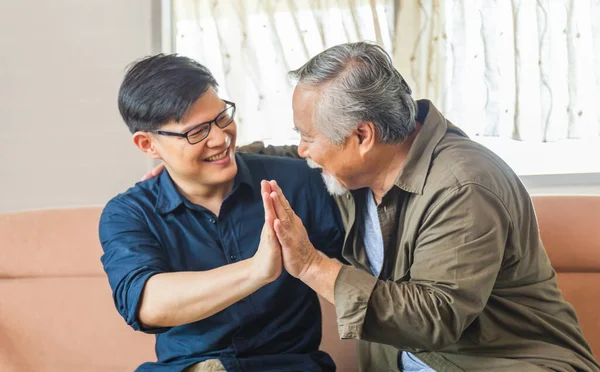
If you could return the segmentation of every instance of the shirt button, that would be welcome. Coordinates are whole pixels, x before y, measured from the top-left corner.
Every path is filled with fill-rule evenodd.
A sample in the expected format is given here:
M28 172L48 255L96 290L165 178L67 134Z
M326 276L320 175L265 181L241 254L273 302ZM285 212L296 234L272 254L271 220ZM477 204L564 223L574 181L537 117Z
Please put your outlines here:
M213 218L210 218L209 222L210 220L210 223L215 224L216 222L217 221Z
M235 260L237 257L235 255L231 255L230 258L231 260Z

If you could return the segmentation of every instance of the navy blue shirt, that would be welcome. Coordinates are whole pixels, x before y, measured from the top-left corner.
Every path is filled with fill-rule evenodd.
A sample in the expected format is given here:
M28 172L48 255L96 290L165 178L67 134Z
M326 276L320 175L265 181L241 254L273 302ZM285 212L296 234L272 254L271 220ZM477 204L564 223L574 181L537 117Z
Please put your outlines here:
M103 251L102 262L108 277L117 309L133 329L156 334L157 363L145 363L137 370L150 371L180 371L193 364L208 359L219 358L228 371L335 371L334 363L327 354L318 350L321 339L321 313L317 296L311 289L284 270L278 279L218 313L197 322L169 328L143 329L136 314L145 282L156 273L209 270L252 257L257 250L264 221L264 210L260 193L260 181L273 179L277 181L297 215L301 218L314 246L330 256L339 258L343 239L343 228L337 207L332 197L327 194L319 173L299 160L258 155L235 154L238 170L231 193L224 200L218 217L206 208L192 203L178 192L167 171L152 179L139 183L107 204L101 216L99 231Z

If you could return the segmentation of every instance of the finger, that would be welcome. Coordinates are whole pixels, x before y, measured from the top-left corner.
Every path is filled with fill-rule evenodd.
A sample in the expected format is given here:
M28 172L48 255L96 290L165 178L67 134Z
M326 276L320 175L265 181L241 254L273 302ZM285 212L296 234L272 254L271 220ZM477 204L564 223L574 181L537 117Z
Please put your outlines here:
M265 192L269 194L273 191L272 190L271 186L269 182L265 180L262 180L261 183L261 192Z
M273 226L271 225L266 227L266 235L269 242L276 245L280 245L278 238Z
M282 220L276 219L274 222L274 230L277 238L280 242L285 243L287 242L290 235L288 234L281 221Z
M273 224L269 224L265 222L263 226L263 233L261 236L261 240L263 240L271 244L278 246L282 245L281 244L274 229L274 221Z
M140 180L140 181L144 181L152 178L157 176L157 175L161 173L164 168L164 163L161 163L150 171L143 175L143 176Z
M265 221L262 228L261 235L260 237L261 241L273 242L277 242L278 244L277 236L274 229L273 223L271 224Z
M263 226L262 232L261 235L261 240L271 241L274 239L275 233L273 227L269 226L269 224L265 222L265 223Z
M164 167L164 163L162 163L157 166L151 171L152 176L154 177L161 173L163 171Z
M287 225L290 220L291 222L291 219L281 202L281 198L279 196L276 192L272 192L270 195L270 199L272 200L272 204L274 208L276 215L277 218L283 223Z
M282 205L289 215L290 212L294 213L289 203L285 197L281 189L275 180L273 180L269 182L271 187L273 191L277 193Z
M265 222L263 225L263 229L262 227L260 238L261 240L264 239L267 233L268 228L268 224Z
M277 217L276 214L273 204L273 202L270 197L268 193L264 192L263 194L262 192L263 205L265 212L265 221L269 226L273 226L274 219Z
M265 193L265 192L269 193L271 192L267 191L267 186L268 182L265 180L261 180L260 184L261 188L261 195Z

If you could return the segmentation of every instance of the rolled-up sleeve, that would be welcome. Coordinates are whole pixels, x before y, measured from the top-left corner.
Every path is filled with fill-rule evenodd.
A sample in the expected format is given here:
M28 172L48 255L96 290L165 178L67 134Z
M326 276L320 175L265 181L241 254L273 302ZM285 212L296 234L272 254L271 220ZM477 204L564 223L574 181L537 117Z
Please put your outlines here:
M160 333L169 328L144 329L138 318L138 311L144 287L148 279L153 275L169 271L168 262L159 242L151 232L142 215L126 203L113 200L107 204L100 218L99 231L100 240L104 253L101 260L112 290L114 303L118 311L125 320L133 329L151 333Z
M379 280L368 274L351 267L344 267L338 276L335 285L335 298L340 337L345 338L354 338L391 345L406 350L439 350L455 343L469 325L483 310L491 293L501 265L511 225L510 215L501 200L492 192L476 184L467 184L448 191L436 204L430 207L418 229L409 281L400 282Z
M336 311L338 318L338 329L341 339L362 338L362 330L367 310L370 297L378 280L373 276L350 266L343 266L337 277L334 288L334 295Z

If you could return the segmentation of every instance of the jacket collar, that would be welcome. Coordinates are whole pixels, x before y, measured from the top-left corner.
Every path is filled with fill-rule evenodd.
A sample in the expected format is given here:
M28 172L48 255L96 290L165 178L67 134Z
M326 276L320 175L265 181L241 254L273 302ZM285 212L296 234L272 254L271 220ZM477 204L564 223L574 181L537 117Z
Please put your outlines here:
M435 149L446 133L449 127L449 125L453 127L432 103L428 100L418 100L418 112L416 120L422 124L421 130L417 135L409 151L404 165L395 178L394 185L405 191L417 194L422 194L424 186L430 167Z

